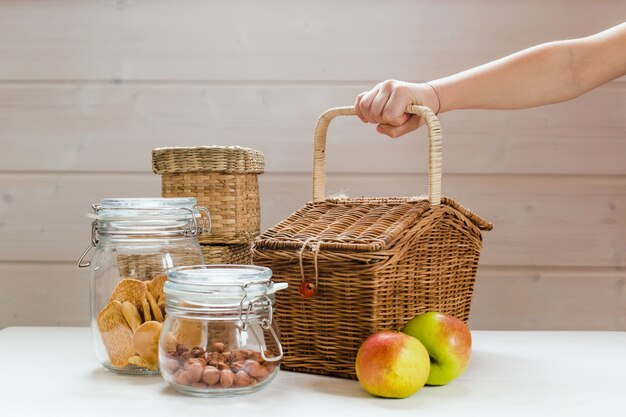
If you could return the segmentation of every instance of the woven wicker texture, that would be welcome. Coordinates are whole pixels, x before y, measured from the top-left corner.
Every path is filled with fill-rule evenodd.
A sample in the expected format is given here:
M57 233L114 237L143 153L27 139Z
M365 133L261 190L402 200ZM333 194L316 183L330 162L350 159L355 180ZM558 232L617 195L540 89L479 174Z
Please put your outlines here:
M256 174L187 173L189 174L162 174L162 197L196 197L199 206L205 207L209 210L211 218L211 231L200 235L198 240L202 243L246 243L251 241L260 233L260 204L258 184L258 178Z
M200 254L184 252L179 253L173 252L162 253L135 255L118 255L117 260L118 270L121 277L137 279L143 281L150 280L157 276L164 274L170 267L202 264L203 260Z
M413 106L407 110L426 116L431 141L429 199L396 198L324 199L324 170L318 167L325 151L318 141L325 133L329 120L338 115L353 115L353 108L341 108L324 113L316 128L316 161L314 165L314 200L256 239L253 251L254 263L272 268L275 281L289 283L289 288L277 294L276 319L279 325L285 355L281 365L286 369L355 379L354 362L359 346L367 336L381 329L397 329L415 315L432 310L448 313L466 321L469 314L482 239L480 229L489 230L491 225L453 200L440 197L441 177L441 131L434 115L428 108ZM318 283L318 294L305 300L299 293L298 287L304 280Z
M235 173L249 173L260 174L264 172L264 160L263 153L257 150L236 146L205 146L201 147L168 147L152 149L152 162L153 172L158 174L173 173L206 172Z
M205 264L252 264L251 243L245 244L234 244L228 245L206 244L201 245L205 260Z
M258 174L264 171L263 153L247 148L210 146L212 147L180 148L160 148L153 150L153 171L162 174L162 197L196 197L199 206L207 207L211 216L211 232L199 235L199 241L203 243L238 244L249 243L260 233L260 203L258 183Z

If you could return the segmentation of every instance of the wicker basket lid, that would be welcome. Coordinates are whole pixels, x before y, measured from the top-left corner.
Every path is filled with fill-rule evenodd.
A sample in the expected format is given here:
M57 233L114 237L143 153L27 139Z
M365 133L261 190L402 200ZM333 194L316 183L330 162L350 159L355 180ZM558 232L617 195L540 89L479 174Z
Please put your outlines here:
M401 238L406 230L416 225L431 208L428 199L395 197L387 198L338 199L327 199L323 201L309 203L280 223L265 232L255 240L255 249L274 249L299 250L310 245L315 245L322 249L334 251L367 252L376 252L390 247ZM461 214L473 225L474 229L491 230L491 224L460 205L457 201L443 197L440 205L456 215Z
M264 172L264 158L262 152L254 149L237 146L214 146L184 147L167 147L152 149L152 164L153 172L158 174L175 173L206 172L260 174Z

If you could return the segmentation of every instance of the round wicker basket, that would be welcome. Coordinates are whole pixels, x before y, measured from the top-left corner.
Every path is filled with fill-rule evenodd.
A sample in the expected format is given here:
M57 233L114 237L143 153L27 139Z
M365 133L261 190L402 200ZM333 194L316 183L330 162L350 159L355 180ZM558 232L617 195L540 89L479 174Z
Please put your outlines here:
M264 158L261 151L237 146L202 146L200 147L171 147L154 149L152 153L153 172L162 175L162 197L196 197L199 206L207 207L211 216L211 232L198 236L201 244L249 244L260 232L260 204L258 182L258 175L264 172Z

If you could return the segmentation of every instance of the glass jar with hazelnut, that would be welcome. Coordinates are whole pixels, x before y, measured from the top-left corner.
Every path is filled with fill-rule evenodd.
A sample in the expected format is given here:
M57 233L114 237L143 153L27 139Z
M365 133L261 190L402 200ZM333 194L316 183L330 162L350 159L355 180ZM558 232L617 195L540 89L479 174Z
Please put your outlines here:
M163 288L166 278L165 271L171 267L202 263L203 257L197 235L204 230L209 218L205 208L197 207L195 198L108 198L93 206L92 223L92 243L77 262L79 267L92 266L90 283L92 330L97 356L105 368L119 373L132 374L158 374L158 341L165 313L165 297ZM86 256L93 248L94 252L91 262L85 262ZM202 216L204 210L207 216Z
M207 265L174 268L168 271L168 280L165 284L167 318L164 322L159 341L159 359L161 374L175 390L194 396L227 396L255 392L266 386L276 376L282 356L282 348L273 314L275 300L274 293L288 286L283 283L274 283L271 279L271 269L249 265Z

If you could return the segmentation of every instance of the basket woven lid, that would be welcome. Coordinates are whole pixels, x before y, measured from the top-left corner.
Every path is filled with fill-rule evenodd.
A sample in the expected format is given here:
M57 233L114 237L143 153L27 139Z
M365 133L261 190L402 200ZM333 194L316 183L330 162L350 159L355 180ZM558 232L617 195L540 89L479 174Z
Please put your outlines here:
M329 199L319 202L311 202L274 227L265 232L255 240L255 248L260 249L275 249L300 250L304 247L314 245L322 249L334 251L365 252L374 252L388 248L404 235L406 230L416 225L431 208L428 199L392 197L390 198ZM492 225L463 207L455 201L444 197L440 208L446 207L453 214L462 213L477 229L490 230Z
M237 146L215 146L183 147L167 147L152 149L152 164L153 172L157 174L201 172L242 173L251 174L260 174L264 172L264 158L262 152L254 149Z
M257 248L298 250L309 244L319 245L320 249L344 251L378 251L390 245L409 227L417 222L430 207L428 200L378 199L342 199L338 200L328 199L321 202L310 202L287 219L261 235L254 243Z

